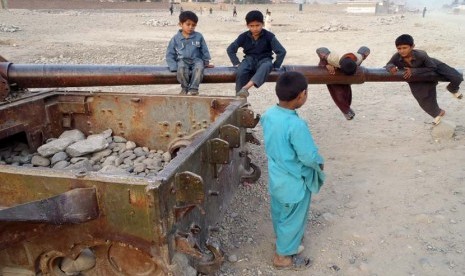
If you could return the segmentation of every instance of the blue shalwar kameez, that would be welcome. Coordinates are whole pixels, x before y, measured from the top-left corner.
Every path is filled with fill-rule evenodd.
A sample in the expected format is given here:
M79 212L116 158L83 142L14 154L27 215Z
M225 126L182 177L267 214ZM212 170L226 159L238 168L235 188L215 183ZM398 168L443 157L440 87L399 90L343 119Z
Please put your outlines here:
M286 109L276 105L265 112L260 120L264 134L265 149L268 161L269 181L269 189L271 200L271 215L276 238L276 250L278 255L285 256L296 254L303 237L307 221L312 193L317 193L323 183L325 177L319 165L324 163L323 158L319 155L317 146L314 142L310 131L305 121L300 118L295 110Z

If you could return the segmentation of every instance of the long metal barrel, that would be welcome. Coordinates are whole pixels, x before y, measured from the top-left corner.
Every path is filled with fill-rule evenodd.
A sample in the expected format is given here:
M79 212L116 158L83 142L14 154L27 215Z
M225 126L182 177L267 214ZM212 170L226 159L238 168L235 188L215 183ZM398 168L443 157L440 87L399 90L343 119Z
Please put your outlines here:
M6 62L0 62L0 75L9 85L21 88L38 88L71 87L106 86L129 85L170 84L177 84L176 73L170 72L167 67L157 66L113 65L87 65L17 64ZM324 67L312 66L286 65L279 71L272 71L267 81L275 82L281 73L287 71L297 71L303 73L311 84L358 84L366 82L400 82L405 81L402 76L402 71L393 76L383 68L368 68L360 67L354 76L348 76L338 72L334 75L330 75ZM218 67L205 69L202 83L235 83L236 71L235 67ZM441 81L444 80L434 73L414 77L409 81Z

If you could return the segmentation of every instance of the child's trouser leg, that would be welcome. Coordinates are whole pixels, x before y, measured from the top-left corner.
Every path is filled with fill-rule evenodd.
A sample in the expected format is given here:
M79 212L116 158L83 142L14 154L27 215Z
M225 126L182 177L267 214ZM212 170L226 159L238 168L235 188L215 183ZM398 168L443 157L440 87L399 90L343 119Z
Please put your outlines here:
M253 72L254 64L254 60L251 58L245 58L239 65L237 70L236 77L236 85L235 90L236 88L236 93L248 83L251 78Z
M196 59L194 62L192 70L191 81L190 80L189 90L197 90L199 89L199 85L201 82L203 78L204 64L203 60L199 59Z
M265 59L260 60L256 66L256 71L252 78L251 79L254 84L254 86L258 88L259 87L266 81L273 67L272 60L267 58Z
M308 213L310 206L311 193L306 188L304 197L299 203L282 203L271 197L271 211L273 224L276 236L276 251L278 255L285 256L293 255L297 253L299 245L301 244L307 223L308 217Z
M190 78L189 76L190 70L189 65L184 62L182 60L178 62L177 77L178 82L180 83L183 90L187 90L189 86L189 82Z
M327 87L332 98L335 103L342 113L347 114L350 110L351 103L352 99L352 93L351 86L346 84L328 84Z
M415 98L422 109L428 114L434 118L440 114L441 110L437 102L436 94L436 90L437 82L409 82L409 84L412 94Z
M445 77L451 83L447 86L447 90L452 93L455 93L459 91L460 85L463 80L463 76L455 69L444 63L437 64L437 68L436 72L440 75Z

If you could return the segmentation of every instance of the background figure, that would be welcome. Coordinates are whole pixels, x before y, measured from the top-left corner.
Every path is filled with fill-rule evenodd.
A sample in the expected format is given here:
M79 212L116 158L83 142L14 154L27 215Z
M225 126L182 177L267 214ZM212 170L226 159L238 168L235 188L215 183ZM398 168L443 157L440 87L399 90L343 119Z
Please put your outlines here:
M235 5L233 8L233 17L236 17L237 15L237 10Z
M345 75L352 75L356 73L357 68L370 53L370 49L362 45L356 53L347 53L340 57L336 52L331 52L328 48L322 47L317 49L316 52L320 59L319 66L325 66L329 73L330 74L334 75L337 69L342 71ZM328 84L327 87L333 100L344 115L347 120L352 120L355 115L354 111L351 109L352 95L351 84Z
M267 12L265 16L265 23L264 28L269 31L271 31L272 25L272 23L271 12L267 10Z
M425 6L423 10L422 16L424 19L427 9Z
M174 8L172 3L169 8L170 14L171 15L173 15Z

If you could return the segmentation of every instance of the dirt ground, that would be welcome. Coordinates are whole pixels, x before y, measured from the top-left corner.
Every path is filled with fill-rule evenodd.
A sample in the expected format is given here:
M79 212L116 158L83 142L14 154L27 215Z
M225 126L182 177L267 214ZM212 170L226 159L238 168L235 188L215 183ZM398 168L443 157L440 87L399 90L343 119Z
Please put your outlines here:
M309 102L298 112L309 123L314 137L326 162L327 181L320 193L312 197L311 219L306 230L304 254L313 258L313 268L304 272L285 272L274 270L271 264L274 238L269 212L266 161L263 146L252 146L253 161L262 168L262 178L257 184L241 186L219 232L228 258L218 275L465 275L465 126L465 99L459 102L446 92L445 83L438 84L438 102L447 113L445 119L457 125L454 138L438 140L432 137L432 118L422 111L410 93L406 83L367 83L353 86L353 108L357 117L348 122L333 103L324 85L309 85ZM376 16L372 15L350 15L337 5L305 5L301 13L296 5L239 5L237 18L232 18L232 7L212 5L214 14L207 13L207 4L183 4L184 9L196 10L200 19L197 29L206 39L215 64L219 66L231 66L225 49L245 28L244 16L250 9L271 10L274 22L272 30L288 51L284 64L317 65L316 47L326 46L339 52L354 51L364 44L373 50L363 66L378 68L383 67L395 51L394 40L400 34L409 33L416 39L416 47L457 68L465 68L463 49L465 16L450 14L443 10L429 11L424 19L418 14ZM171 17L163 4L136 3L104 9L91 1L69 1L69 9L51 9L50 3L63 1L47 1L47 7L36 1L9 1L10 11L0 10L0 27L17 28L14 32L0 31L0 55L15 63L128 64L165 65L164 58L167 43L177 30L177 11ZM276 102L273 83L267 83L258 89L252 89L249 100L255 113L262 113ZM234 83L217 85L201 84L201 94L216 95L234 95ZM179 85L157 86L107 89L112 90L148 89L154 93L178 93ZM329 24L343 24L347 29L333 32L313 31ZM254 132L262 139L261 129L258 125Z

